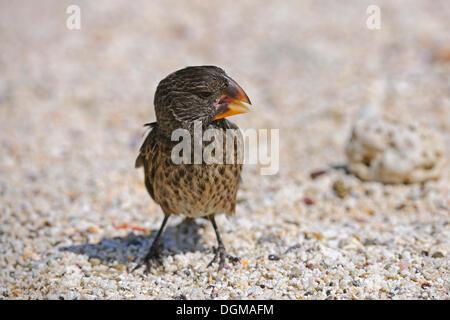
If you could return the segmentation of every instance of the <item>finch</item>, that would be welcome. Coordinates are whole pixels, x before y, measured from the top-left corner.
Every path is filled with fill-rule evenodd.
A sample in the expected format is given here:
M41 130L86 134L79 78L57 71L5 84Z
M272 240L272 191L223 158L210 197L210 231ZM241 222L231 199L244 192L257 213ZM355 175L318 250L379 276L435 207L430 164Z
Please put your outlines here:
M223 269L226 258L233 260L240 259L228 255L220 235L215 219L216 214L224 213L229 216L235 214L236 198L242 169L243 139L237 126L225 118L233 115L249 112L250 100L242 88L220 68L213 66L192 66L171 73L158 84L154 98L156 122L145 124L151 128L141 147L135 164L136 168L143 167L144 171L146 188L151 197L162 209L164 216L161 226L144 260L147 273L155 262L162 265L161 248L161 237L169 217L173 215L180 215L190 218L207 218L213 226L217 239L218 246L214 250L214 257L207 267L218 261L218 270ZM186 151L182 148L180 155L185 161L173 161L173 149L180 142L172 140L172 134L178 129L182 129L190 135ZM195 152L188 152L196 149L195 140L195 126L205 132L213 128L210 141L201 140L197 153L201 155L200 161L195 159Z

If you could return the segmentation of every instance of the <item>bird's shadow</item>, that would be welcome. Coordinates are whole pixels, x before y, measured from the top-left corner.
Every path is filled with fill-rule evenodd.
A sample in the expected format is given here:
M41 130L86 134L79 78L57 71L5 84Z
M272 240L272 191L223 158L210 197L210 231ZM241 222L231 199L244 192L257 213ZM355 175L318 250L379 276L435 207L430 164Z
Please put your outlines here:
M141 262L149 249L159 229L152 229L150 236L146 235L137 235L133 232L128 233L125 237L106 237L97 243L86 243L67 246L59 248L60 251L66 251L84 255L93 258L99 259L102 264L114 264L118 263L127 265L133 262ZM205 225L199 224L192 219L186 219L177 225L173 226L167 226L162 236L161 243L163 251L163 256L175 255L180 253L193 252L204 252L208 250L199 243L201 237L199 230L205 227Z

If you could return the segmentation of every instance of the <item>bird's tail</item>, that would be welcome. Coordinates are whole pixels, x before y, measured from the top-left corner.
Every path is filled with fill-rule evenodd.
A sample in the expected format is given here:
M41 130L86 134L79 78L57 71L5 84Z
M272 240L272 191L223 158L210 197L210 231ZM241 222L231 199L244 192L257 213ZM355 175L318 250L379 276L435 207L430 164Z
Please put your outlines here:
M143 144L140 149L140 151L136 159L135 164L135 168L138 168L143 166L144 162L144 155L142 151L143 147L145 144L146 139L145 139ZM147 137L151 130L157 126L157 122L156 121L154 122L144 124L144 127L149 127L150 129L147 133Z

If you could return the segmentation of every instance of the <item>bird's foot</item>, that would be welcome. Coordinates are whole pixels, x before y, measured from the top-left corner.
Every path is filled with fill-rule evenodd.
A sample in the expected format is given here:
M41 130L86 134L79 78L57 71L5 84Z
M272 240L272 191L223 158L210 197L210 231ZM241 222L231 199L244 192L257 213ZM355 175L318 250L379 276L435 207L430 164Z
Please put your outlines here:
M207 267L209 267L215 262L219 259L219 266L218 271L220 271L224 266L226 258L227 258L232 262L238 262L240 261L240 257L236 257L228 254L227 253L224 246L219 246L217 247L213 247L214 255L213 259L210 261Z
M144 259L144 262L139 263L132 271L133 272L137 269L141 267L145 262L146 270L145 268L145 273L149 273L152 267L155 263L161 266L163 264L160 246L156 244L153 244Z

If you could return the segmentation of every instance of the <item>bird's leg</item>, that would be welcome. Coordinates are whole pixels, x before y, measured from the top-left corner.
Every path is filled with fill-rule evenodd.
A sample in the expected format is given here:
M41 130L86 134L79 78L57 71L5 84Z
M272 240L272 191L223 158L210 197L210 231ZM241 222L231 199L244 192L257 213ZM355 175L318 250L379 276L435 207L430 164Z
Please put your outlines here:
M221 238L217 225L215 221L214 215L213 215L208 216L208 217L212 224L217 238L218 243L218 247L214 249L214 256L212 260L210 262L207 267L210 267L219 257L219 266L218 270L220 270L224 267L225 259L228 258L232 261L235 262L239 261L240 259L239 257L235 257L227 254L226 250Z
M170 215L165 215L163 221L159 230L147 254L144 259L144 261L146 265L146 273L150 272L151 266L153 261L157 262L158 264L162 265L161 254L160 239L166 224ZM132 272L141 267L143 263L139 263L132 271Z

